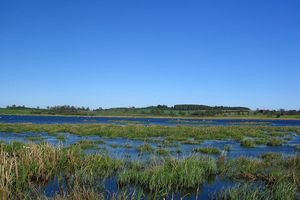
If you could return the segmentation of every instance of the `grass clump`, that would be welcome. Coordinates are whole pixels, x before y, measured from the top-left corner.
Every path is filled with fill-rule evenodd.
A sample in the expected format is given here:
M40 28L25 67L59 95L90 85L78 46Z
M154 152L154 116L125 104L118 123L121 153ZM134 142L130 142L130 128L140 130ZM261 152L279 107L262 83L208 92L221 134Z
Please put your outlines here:
M199 158L195 157L191 157L183 160L169 159L160 164L152 163L149 167L145 168L138 166L131 167L130 169L125 171L120 175L119 180L119 184L132 184L142 186L150 191L154 192L158 194L166 194L172 191L179 191L184 189L193 188L195 189L205 182L207 176L217 173L217 167L216 162L214 159L207 157L203 157Z
M98 145L97 141L91 140L82 140L75 144L75 145L79 146L79 147L84 150L91 149L99 149L99 145Z
M267 146L282 146L284 141L282 139L278 138L272 138L267 144Z
M143 153L150 153L154 152L154 149L151 144L145 143L137 147L138 152Z
M231 149L231 145L225 145L224 148L225 151L229 152Z
M59 134L61 135L57 135L56 137L59 141L64 142L66 141L66 139L65 135Z
M193 152L198 152L208 154L219 154L221 153L220 149L213 147L204 147L200 148L195 148L194 147Z
M27 137L28 140L34 142L40 142L44 140L45 139L41 136L31 136Z
M215 198L218 199L225 199L238 200L242 199L249 200L255 199L264 200L292 200L297 198L296 193L297 195L297 188L295 184L286 182L281 182L281 183L270 186L271 185L265 186L261 186L253 184L242 184L222 190L219 194L217 194Z
M157 148L155 152L157 155L164 156L168 156L170 154L168 150L163 148L159 148L158 149Z
M268 152L270 153L266 153L261 156L261 157L265 162L269 162L270 164L270 162L278 160L283 158L283 155L280 153Z
M254 141L251 139L246 138L248 139L243 139L240 144L241 144L241 146L248 148L254 148L256 146Z
M255 144L260 145L266 145L268 143L268 139L266 138L256 138L254 139L255 143Z
M188 138L180 143L190 145L200 144L200 142L190 138Z
M124 148L129 149L133 147L131 144L127 143L124 145Z
M300 152L300 143L299 145L295 145L295 150L298 152Z

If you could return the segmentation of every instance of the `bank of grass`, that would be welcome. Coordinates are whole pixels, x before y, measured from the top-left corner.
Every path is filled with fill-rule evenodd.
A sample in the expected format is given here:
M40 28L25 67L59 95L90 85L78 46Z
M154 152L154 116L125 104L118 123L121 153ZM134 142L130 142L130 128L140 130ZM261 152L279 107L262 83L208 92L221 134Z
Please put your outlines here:
M193 142L199 143L199 141L214 139L218 140L231 139L240 141L244 138L252 138L262 140L268 140L274 137L267 133L274 132L283 132L288 136L292 131L300 135L300 127L280 127L258 126L229 126L227 127L223 126L203 127L179 126L175 127L157 126L150 126L132 125L126 126L95 124L0 124L0 131L5 132L14 132L18 133L25 132L34 132L38 133L42 132L46 132L50 134L62 133L66 132L78 135L85 136L91 135L102 136L113 138L120 137L124 138L144 140L148 138L163 137L168 141L179 141L189 143Z
M174 192L189 191L196 191L211 176L219 176L236 180L240 180L250 183L260 182L260 185L255 185L252 193L248 186L232 188L228 191L224 191L216 195L230 199L243 199L243 197L270 197L270 199L295 199L297 194L297 189L300 185L300 156L285 157L280 154L272 153L267 153L256 159L243 157L232 159L221 157L217 159L206 156L193 156L182 159L169 158L158 160L150 160L146 162L130 161L125 161L108 157L107 154L86 154L82 145L73 145L69 147L60 147L56 148L51 145L45 143L41 144L24 144L19 142L15 142L11 144L0 143L0 199L47 199L38 188L59 176L63 177L68 185L67 189L58 195L56 199L80 199L84 198L93 199L97 197L100 199L107 199L105 189L94 187L107 178L112 178L119 183L120 188L128 186L136 186L142 189L148 193L155 193L160 199ZM133 199L130 193L114 197L117 199Z

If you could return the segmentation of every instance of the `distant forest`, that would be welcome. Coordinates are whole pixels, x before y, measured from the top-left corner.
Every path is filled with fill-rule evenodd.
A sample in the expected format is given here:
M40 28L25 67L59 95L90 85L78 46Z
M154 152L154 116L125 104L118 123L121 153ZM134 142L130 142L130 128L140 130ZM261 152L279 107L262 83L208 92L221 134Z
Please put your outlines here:
M295 116L300 115L300 110L286 110L282 109L278 110L261 110L263 109L252 110L246 107L213 106L192 104L180 104L172 106L162 105L137 108L133 107L128 107L112 108L104 109L100 107L96 109L91 109L88 107L79 107L67 105L57 106L49 106L46 108L38 108L40 107L33 108L24 106L14 105L8 106L5 108L0 108L0 114L35 114L58 115L78 115L101 116L149 116L184 117L210 117L219 116L223 117L232 116L261 116L274 117L278 118L282 116Z

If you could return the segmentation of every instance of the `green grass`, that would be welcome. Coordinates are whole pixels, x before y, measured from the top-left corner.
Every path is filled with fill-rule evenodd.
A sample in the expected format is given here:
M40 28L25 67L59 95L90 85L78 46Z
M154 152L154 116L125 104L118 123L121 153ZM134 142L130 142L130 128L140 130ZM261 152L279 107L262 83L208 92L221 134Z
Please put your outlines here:
M130 144L128 143L127 143L124 145L124 148L129 149L134 147Z
M25 199L29 197L33 199L45 199L41 191L36 189L46 185L57 176L67 179L68 189L65 194L61 192L56 198L61 199L94 198L107 199L105 188L97 187L101 183L107 178L117 180L120 187L132 187L136 186L149 194L156 194L158 199L163 199L169 194L176 192L196 192L203 184L207 182L209 177L214 177L219 176L220 178L236 180L246 183L235 187L224 190L215 195L221 199L295 199L300 185L300 156L294 156L286 157L276 153L267 153L256 159L244 157L233 159L222 157L216 159L205 156L197 155L182 159L178 159L166 157L158 161L150 159L145 162L131 161L125 161L111 158L106 154L86 154L83 147L87 144L94 144L98 141L87 141L82 144L73 145L67 148L63 147L56 148L48 144L24 144L19 142L15 142L11 144L0 143L0 170L1 174L0 179L0 187L1 195L7 199ZM119 190L120 199L132 199L131 194L123 193Z
M134 165L130 168L121 174L119 180L119 184L123 185L132 184L142 186L147 189L158 194L165 194L171 191L179 191L185 189L192 188L196 188L203 184L209 175L215 174L217 172L217 168L216 161L208 157L204 157L200 158L196 157L192 157L187 159L179 161L179 160L168 159L161 164L154 163L145 169L139 165Z
M225 145L224 148L225 151L229 152L231 149L232 148L231 145Z
M295 146L295 150L298 152L300 152L300 144L299 144Z
M154 149L151 144L145 143L137 147L138 152L145 153L150 153L154 152Z
M78 142L79 143L74 144L84 150L93 149L99 149L99 147L97 141L91 140L82 140Z
M66 141L66 136L62 134L58 135L56 137L58 140L63 142Z
M256 145L254 141L252 140L254 139L250 139L246 138L248 139L243 139L241 142L241 146L243 147L250 148L254 148Z
M283 158L283 155L279 153L269 152L270 153L266 153L261 156L261 157L265 162L269 162L270 163L274 161L274 160L278 160Z
M220 126L210 127L201 127L179 126L175 127L155 126L146 126L148 127L137 125L122 126L114 125L90 124L50 124L52 125L44 124L0 124L0 131L5 132L36 132L34 133L46 132L50 134L62 133L66 132L78 135L85 136L93 135L94 136L104 136L112 138L120 137L124 138L144 140L150 138L163 137L170 142L179 141L186 143L198 144L201 141L213 139L221 140L230 139L240 141L247 137L255 139L269 139L273 137L266 133L276 131L285 132L287 136L291 132L300 133L300 127L285 127L243 126L242 127L236 126L232 126L224 127Z
M167 149L161 148L159 148L155 150L155 152L157 155L164 156L168 156L170 153Z
M271 138L271 140L266 144L269 146L282 146L284 142L282 139L278 138Z
M48 144L28 144L15 143L11 144L0 144L0 153L1 159L0 164L1 168L0 185L1 196L7 199L27 199L29 194L33 198L34 198L30 192L34 190L34 188L46 183L51 180L56 176L60 174L66 177L72 177L78 180L81 184L91 182L97 177L102 178L108 177L112 175L124 165L122 161L113 159L103 155L85 155L79 146L73 146L69 148L56 148Z
M266 188L264 189L254 184L240 184L237 186L232 187L227 189L225 189L218 194L217 194L215 198L218 199L225 199L238 200L242 199L249 200L257 199L266 200L290 200L297 199L297 188L296 184L287 182L283 182L270 186L265 186Z
M41 136L30 136L26 138L30 141L34 141L32 142L36 141L39 142L44 140L45 139Z
M194 147L193 152L198 152L208 154L219 154L221 153L220 149L213 147L204 147L200 148L195 148Z

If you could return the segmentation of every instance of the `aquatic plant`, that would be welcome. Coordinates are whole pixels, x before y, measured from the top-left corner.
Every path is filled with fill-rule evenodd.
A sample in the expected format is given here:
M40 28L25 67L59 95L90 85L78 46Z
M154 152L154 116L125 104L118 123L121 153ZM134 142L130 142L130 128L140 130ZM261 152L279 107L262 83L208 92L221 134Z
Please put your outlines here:
M119 184L123 185L126 184L133 184L142 186L153 192L161 194L166 194L171 191L179 191L183 189L196 188L203 184L208 176L217 173L217 167L216 162L214 159L207 157L203 157L199 158L195 157L191 157L183 160L168 159L161 164L153 163L148 167L146 169L139 165L134 166L120 174L119 180Z
M124 149L125 148L129 149L133 147L131 144L127 143L124 145Z
M231 145L225 145L224 148L225 151L229 152L231 149Z
M29 136L26 138L30 141L35 142L39 142L44 140L45 139L41 136L37 135L38 136Z
M97 141L91 140L83 140L79 141L79 142L74 145L76 145L82 149L84 150L91 149L99 149L99 147Z
M196 152L208 154L219 154L221 153L220 149L213 147L201 147L199 148L195 148L191 151Z
M281 146L282 145L284 141L282 139L278 138L271 138L269 142L266 144L269 146Z
M159 148L155 150L155 153L161 156L168 156L170 154L168 150L163 148Z
M237 200L244 199L249 200L253 199L270 200L291 200L296 199L297 195L297 187L294 183L284 182L280 182L280 183L273 185L265 185L250 183L239 184L236 186L231 187L226 189L224 189L217 194L215 194L214 199L223 199L227 200L228 199Z
M77 175L80 181L92 181L96 178L104 178L110 176L123 167L123 162L119 160L116 160L100 154L94 155L86 155L79 146L73 146L69 148L56 148L48 144L37 144L19 145L19 143L15 143L13 144L0 144L0 187L1 195L7 199L24 199L27 193L31 191L33 184L41 184L52 179L59 174L62 174L66 177Z
M241 146L249 148L254 148L256 146L254 141L252 140L254 139L245 138L247 139L243 139L241 142Z
M154 152L154 149L151 144L147 143L145 143L137 147L137 150L142 153L150 153Z
M230 192L221 192L216 196L230 199L248 197L264 197L274 199L296 199L297 192L300 185L300 156L294 156L286 157L276 153L268 153L264 154L259 158L253 158L243 157L232 159L223 156L216 159L201 155L195 155L191 157L179 159L164 157L163 159L155 160L150 159L142 162L130 160L124 160L114 159L105 154L100 153L94 154L86 154L83 148L79 145L73 145L69 147L57 147L47 144L36 144L34 143L26 144L15 142L11 144L0 143L0 190L2 199L25 199L28 197L35 199L47 199L38 188L52 180L56 177L60 179L65 179L68 187L59 193L54 199L63 199L90 198L109 199L104 188L98 187L106 178L117 179L120 188L129 186L135 188L140 188L148 194L156 194L157 198L161 199L175 191L196 190L211 177L217 175L222 178L231 179L255 184L254 185L231 188ZM140 195L133 196L132 192L119 192L113 197L116 199L134 199Z
M279 160L283 158L283 155L281 153L267 152L269 153L265 153L261 155L261 157L265 163L269 163L270 164L275 161L277 162L277 160Z
M295 145L295 150L299 152L300 150L300 143L299 145Z
M60 134L56 136L57 139L63 142L67 141L66 140L66 136L62 134Z

